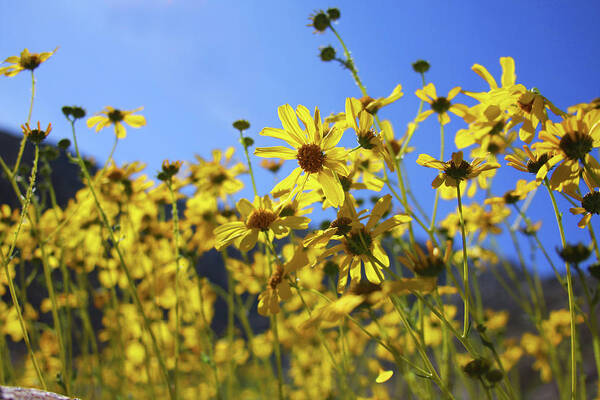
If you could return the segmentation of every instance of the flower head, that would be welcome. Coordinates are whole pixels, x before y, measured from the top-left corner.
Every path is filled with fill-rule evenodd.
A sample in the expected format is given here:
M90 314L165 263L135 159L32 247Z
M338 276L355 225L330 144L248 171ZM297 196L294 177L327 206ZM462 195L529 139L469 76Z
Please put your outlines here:
M37 124L37 129L31 129L28 122L27 124L21 126L23 133L27 138L27 139L36 144L41 143L48 135L51 132L52 128L51 124L49 123L46 129L42 131L39 120Z
M349 274L352 282L359 282L362 276L361 265L364 264L364 271L368 281L377 284L381 283L382 279L381 265L389 266L389 259L380 242L380 236L398 225L409 222L412 218L407 215L396 215L380 223L381 218L388 212L391 206L391 195L385 195L375 204L370 214L366 226L359 221L368 215L361 217L354 211L353 206L347 202L346 207L352 207L349 211L351 218L339 216L329 229L339 236L341 243L327 249L318 258L318 262L330 256L341 252L345 255L339 267L338 292L342 293L347 285ZM327 230L323 233L327 236Z
M5 59L4 62L12 65L0 68L0 75L4 75L8 77L14 76L24 70L30 70L32 71L38 67L41 63L45 61L57 51L58 47L51 52L37 53L30 53L26 47L19 56L12 56Z
M216 238L216 243L215 247L219 250L229 244L233 243L242 251L246 252L252 249L259 239L260 232L270 233L277 235L283 235L289 233L290 229L306 229L310 220L305 217L291 215L285 216L280 216L280 208L283 204L275 206L268 196L261 198L257 196L252 203L246 199L242 199L237 203L236 207L241 217L241 221L237 221L224 224L218 227L214 231Z
M581 173L597 186L600 186L600 182L596 182L600 177L600 163L590 154L594 148L600 148L600 110L587 113L580 112L575 116L569 116L559 123L548 121L544 130L540 131L539 136L543 141L532 146L537 150L553 155L539 170L536 175L536 179L540 181L544 179L552 167L560 163L553 173L550 182L550 187L554 190L575 192L579 185L579 178Z
M275 197L279 197L292 191L296 187L301 174L305 174L305 182L310 177L318 182L328 200L336 207L344 203L344 191L337 175L348 176L346 161L347 152L344 148L336 147L342 136L343 131L334 127L330 128L322 123L318 108L315 108L314 119L306 107L299 105L295 112L289 104L278 107L279 116L284 129L265 128L259 133L263 136L269 136L281 139L287 142L293 149L283 146L256 148L255 153L258 157L288 159L297 159L298 166L290 175L281 181L273 188L272 192ZM300 128L297 117L303 122L304 129Z
M457 187L461 181L471 179L478 176L483 172L497 168L500 168L498 164L489 164L481 165L486 161L482 158L476 158L470 163L463 159L463 151L452 153L451 161L445 162L436 159L426 154L421 154L417 160L418 164L426 167L435 168L442 172L436 177L432 183L432 188L438 188L443 183L447 186Z
M146 120L144 116L132 114L143 109L143 107L128 111L116 109L108 105L105 109L97 114L100 114L89 118L87 122L88 129L95 126L95 131L97 132L110 125L113 125L117 138L121 139L126 137L126 130L122 123L125 123L132 127L137 128L146 125Z
M435 112L438 116L439 122L444 125L450 122L448 111L449 111L464 119L468 122L474 118L468 114L468 106L461 104L454 104L450 101L460 92L461 88L457 87L451 89L447 96L442 96L438 97L434 83L430 83L422 89L418 89L415 93L420 99L430 104L431 109L421 113L417 118L416 122L424 121L425 119Z

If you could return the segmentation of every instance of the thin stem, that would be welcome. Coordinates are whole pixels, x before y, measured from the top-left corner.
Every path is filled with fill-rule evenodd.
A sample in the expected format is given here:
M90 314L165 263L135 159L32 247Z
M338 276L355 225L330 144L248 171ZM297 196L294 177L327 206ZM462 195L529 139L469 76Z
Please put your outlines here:
M93 184L92 179L79 151L76 137L74 120L69 120L71 124L74 143L80 168L85 176L88 186L93 198L98 212L104 225L108 232L112 244L118 256L121 267L126 277L130 294L139 313L143 320L144 326L150 336L153 349L158 360L160 369L168 389L170 399L175 400L174 387L170 384L170 380L164 357L160 351L156 337L150 326L150 322L145 312L142 304L139 298L135 284L120 248L119 243L115 236L111 225L101 205Z
M462 336L466 338L469 332L469 323L470 301L469 271L468 266L468 262L465 226L462 208L462 202L460 188L460 182L456 185L457 193L458 205L461 229L463 253L463 276L464 298L463 297L464 305L464 312L463 331Z
M180 236L179 219L177 203L173 189L171 179L167 183L171 198L174 236L174 247L176 268L175 273L175 295L176 299L175 310L176 327L175 334L175 369L173 374L174 388L174 395L176 400L178 398L179 390L179 362L181 347L181 342L180 331L181 327L180 308L179 277L180 267L179 263L180 257L180 253L179 249L180 243Z
M23 154L25 146L27 139L25 135L21 141L15 165L12 172L12 176L16 175L17 171L18 171ZM35 83L34 72L35 71L31 70L31 84L32 82L31 97L30 104L27 121L28 125L31 121L31 119L34 101L35 93Z
M12 301L15 308L25 343L29 353L38 378L44 390L47 390L47 386L36 358L31 345L19 302L11 275L9 269L9 264L13 256L13 252L15 248L18 237L29 208L33 191L39 158L39 146L36 145L33 165L30 178L29 186L23 203L19 221L7 254L5 255L0 247L0 251Z
M244 149L251 178L253 187L254 195L258 197L258 194L253 171L250 158L249 156L248 147L245 142L243 134L243 130L239 129L240 137L240 141Z
M569 262L565 262L567 281L567 288L569 305L570 321L570 335L571 346L570 350L571 368L571 398L572 400L576 399L577 384L576 363L576 356L575 352L576 348L576 332L575 321L574 300L572 278L571 270ZM559 211L557 205L554 195L551 189L547 178L545 178L544 183L550 196L555 214L563 248L566 246L565 234L562 222L562 215Z
M362 83L359 76L355 65L350 52L341 37L331 24L329 27L334 34L337 38L343 48L346 59L346 63L343 65L350 70L357 85L360 89L363 96L367 96L367 91L365 87Z

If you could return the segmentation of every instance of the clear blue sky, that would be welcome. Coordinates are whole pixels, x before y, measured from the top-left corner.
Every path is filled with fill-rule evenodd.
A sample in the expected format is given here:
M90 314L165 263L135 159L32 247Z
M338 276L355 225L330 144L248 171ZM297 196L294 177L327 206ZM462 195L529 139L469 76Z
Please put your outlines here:
M27 46L31 52L49 51L60 45L58 52L36 71L37 89L33 120L55 125L51 137L56 141L71 134L59 108L64 105L82 105L90 115L108 105L127 110L142 106L149 125L140 129L128 129L128 137L119 143L115 157L118 162L142 160L148 164L147 174L154 175L163 159L192 160L194 155L210 156L210 150L238 144L231 122L243 117L253 124L249 132L260 147L276 143L256 134L265 126L280 127L276 107L285 103L318 106L324 114L342 111L345 97L361 95L348 73L333 63L322 63L318 58L318 47L331 44L342 52L331 33L316 35L307 26L309 13L337 5L343 14L336 27L350 48L364 82L373 98L387 95L398 82L404 86L405 98L381 111L381 117L390 119L399 133L414 115L419 102L413 94L421 82L409 65L421 57L433 65L427 77L443 94L456 85L474 91L487 89L485 83L469 69L475 62L486 66L495 77L500 77L499 56L512 56L516 62L517 82L536 88L562 108L600 96L600 58L598 54L600 3L589 1L520 0L506 1L388 1L366 2L292 1L244 1L116 0L90 1L34 1L3 1L0 5L0 59L17 54ZM31 85L26 73L12 78L0 77L0 126L16 131L26 119ZM432 118L421 126L413 142L419 150L406 160L415 192L424 194L424 207L429 210L433 198L429 185L436 172L413 164L419 152L435 155L439 152L438 124ZM103 162L114 140L110 129L97 134L80 124L79 137L83 151ZM553 233L548 239L552 249L559 242L546 193L539 191L534 203L533 216L546 219L544 227ZM581 237L576 218L566 212L565 221L571 242ZM273 181L267 173L259 172L260 191L267 193ZM465 124L452 123L447 130L449 138ZM501 196L508 187L499 178L495 193ZM454 149L453 139L448 139L447 154ZM443 209L453 209L456 205L450 201ZM289 161L283 172L293 168ZM471 104L464 96L457 98Z

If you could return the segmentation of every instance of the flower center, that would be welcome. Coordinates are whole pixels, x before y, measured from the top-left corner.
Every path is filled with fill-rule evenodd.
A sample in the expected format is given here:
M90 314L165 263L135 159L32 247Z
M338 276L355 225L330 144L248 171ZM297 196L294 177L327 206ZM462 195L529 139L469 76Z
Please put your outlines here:
M533 174L537 174L537 173L542 166L549 160L549 156L548 153L543 153L536 159L538 160L528 160L526 167L527 167L528 172L532 173Z
M376 100L369 96L364 96L358 100L362 103L362 105L364 110L372 114L374 114L378 111L378 107L367 107Z
M360 146L365 149L369 150L375 147L375 143L374 145L373 140L375 137L375 133L371 130L368 131L368 132L357 135L357 141Z
M310 173L315 173L320 172L323 168L325 161L326 157L322 150L318 145L314 144L305 144L298 149L297 156L298 164L305 172Z
M499 121L494 125L488 133L490 135L495 135L499 134L503 131L504 127L504 123L503 121Z
M586 194L583 198L582 203L581 203L583 208L590 213L600 215L600 192L593 192Z
M263 209L257 209L251 213L246 223L247 227L253 229L258 229L262 231L267 231L272 223L278 218L272 211Z
M210 180L212 184L219 185L224 182L227 178L226 174L225 174L221 172L221 173L216 174L211 176Z
M273 273L269 279L268 284L271 289L275 290L280 283L282 282L284 275L284 270L282 266L281 265L277 265L276 269Z
M517 203L520 199L520 197L519 196L514 194L512 191L509 191L504 194L503 198L506 204L513 204Z
M569 132L563 136L559 144L560 149L564 152L567 158L573 160L583 159L587 153L588 153L592 150L593 140L591 136L581 132L575 131L573 132Z
M29 70L33 70L37 68L41 63L40 59L39 59L38 55L35 54L24 57L21 57L19 62L21 66L25 69Z
M369 253L372 246L373 241L372 237L368 234L364 228L357 232L352 232L346 237L346 241L345 245L347 252L351 254L356 256L365 254Z
M470 173L472 168L470 163L462 159L460 165L455 165L454 161L450 160L446 165L444 172L449 176L453 178L458 181L466 179Z
M445 97L440 97L436 99L431 103L431 107L437 114L442 114L448 111L451 105L450 101Z
M282 217L290 216L294 216L296 212L295 208L291 205L287 205L283 207L279 213L279 216Z
M332 228L337 228L335 235L345 235L350 232L351 228L350 223L351 225L351 219L346 217L339 217L330 224L331 229Z
M110 121L114 123L122 121L124 119L124 115L120 110L116 109L110 111L107 115Z

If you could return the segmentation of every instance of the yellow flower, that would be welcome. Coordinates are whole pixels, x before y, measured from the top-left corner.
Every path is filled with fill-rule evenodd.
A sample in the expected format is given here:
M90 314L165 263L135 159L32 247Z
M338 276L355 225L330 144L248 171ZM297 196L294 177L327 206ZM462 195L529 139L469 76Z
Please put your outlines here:
M200 156L196 156L197 164L190 164L190 170L191 174L190 179L192 183L196 188L196 193L206 193L226 201L227 196L235 193L241 190L245 186L237 177L241 174L247 172L247 168L240 162L233 164L232 160L235 151L233 147L229 147L224 152L218 149L212 151L213 160L206 160Z
M366 111L372 114L376 114L379 109L394 102L399 99L403 96L402 85L399 83L388 97L375 99L369 96L364 96L359 100L362 106L361 109Z
M459 87L452 88L446 97L438 97L435 86L431 82L422 89L418 89L415 93L415 95L424 101L430 104L432 110L428 110L418 115L416 122L422 122L432 114L437 113L440 124L444 125L450 122L448 111L450 111L469 122L474 119L468 112L468 107L463 104L454 104L450 102L460 92L461 88Z
M583 214L583 216L578 223L578 227L585 228L590 222L591 218L593 214L600 215L600 192L594 190L592 185L588 184L589 192L584 197L578 193L574 192L565 192L572 197L576 199L581 202L581 207L576 207L570 208L570 212L575 215L579 215Z
M41 63L45 61L57 51L58 47L51 52L37 53L30 53L26 47L22 52L20 56L12 56L5 59L4 62L12 65L0 68L0 75L4 75L8 77L14 76L24 70L30 70L32 71L38 67Z
M297 159L299 167L293 170L291 174L280 182L273 188L272 192L275 197L279 197L291 191L299 181L300 176L304 171L306 178L314 177L320 184L326 197L335 207L339 207L344 201L344 191L337 175L348 176L348 171L346 165L347 152L344 148L336 147L342 136L343 131L322 124L318 108L315 108L314 119L306 107L299 105L295 112L289 104L278 107L279 116L284 129L265 128L259 133L263 136L274 137L286 141L293 149L283 146L256 148L255 153L258 157L287 159L288 160ZM297 117L303 122L304 130L299 127Z
M277 264L268 281L266 290L261 293L258 298L258 310L259 314L266 316L278 313L280 310L279 302L289 299L292 295L288 279L288 275L309 264L309 260L304 248L300 247L295 251L291 260L284 265Z
M389 151L385 148L380 135L377 135L373 129L373 124L374 120L373 115L365 110L362 110L362 106L360 101L354 98L347 98L345 105L345 112L347 124L355 130L358 144L364 149L373 151L378 158L384 159L389 169L394 172L394 164ZM357 117L360 122L357 123Z
M559 123L548 122L544 130L540 131L539 138L544 141L533 145L536 150L554 155L537 171L536 180L542 181L553 167L563 161L554 171L550 180L550 187L554 190L576 192L579 186L580 172L587 176L590 182L594 183L594 187L600 186L600 163L590 154L593 149L600 147L600 109L593 112L584 113L580 112L575 116L569 116Z
M484 162L484 158L476 158L470 163L463 159L463 151L452 153L451 161L445 162L436 159L426 154L420 154L416 162L425 167L435 168L442 171L432 182L432 188L439 188L443 183L447 186L457 187L461 181L471 179L486 171L499 168L499 164L490 164L480 165Z
M242 251L246 252L252 249L256 244L259 238L259 233L270 231L277 235L287 234L292 229L306 229L310 220L305 217L291 215L287 216L281 216L280 213L283 203L275 207L268 195L261 198L257 196L252 204L246 199L242 199L237 203L236 207L240 214L242 221L229 222L218 227L214 230L216 237L215 249L219 250L228 245L234 243Z
M316 260L321 261L330 256L343 251L346 255L339 267L340 270L337 289L339 293L343 292L347 284L349 273L352 282L360 282L362 274L360 265L364 264L366 277L369 282L379 284L382 280L381 265L389 266L389 259L380 242L379 236L400 224L409 222L413 219L407 215L396 215L380 223L380 219L389 211L391 204L391 195L388 194L380 199L374 206L366 226L361 223L357 214L354 210L351 221L344 221L343 227L332 223L332 228L336 228L336 234L343 235L340 239L341 243L326 250ZM351 230L346 230L349 225Z
M91 128L95 125L95 131L97 132L106 127L112 124L114 128L117 138L121 139L126 137L126 130L122 123L123 122L127 123L130 126L136 128L146 125L146 120L144 116L138 115L133 115L133 113L142 110L143 107L128 111L116 109L108 105L104 110L98 113L99 114L89 118L87 121L87 127Z

